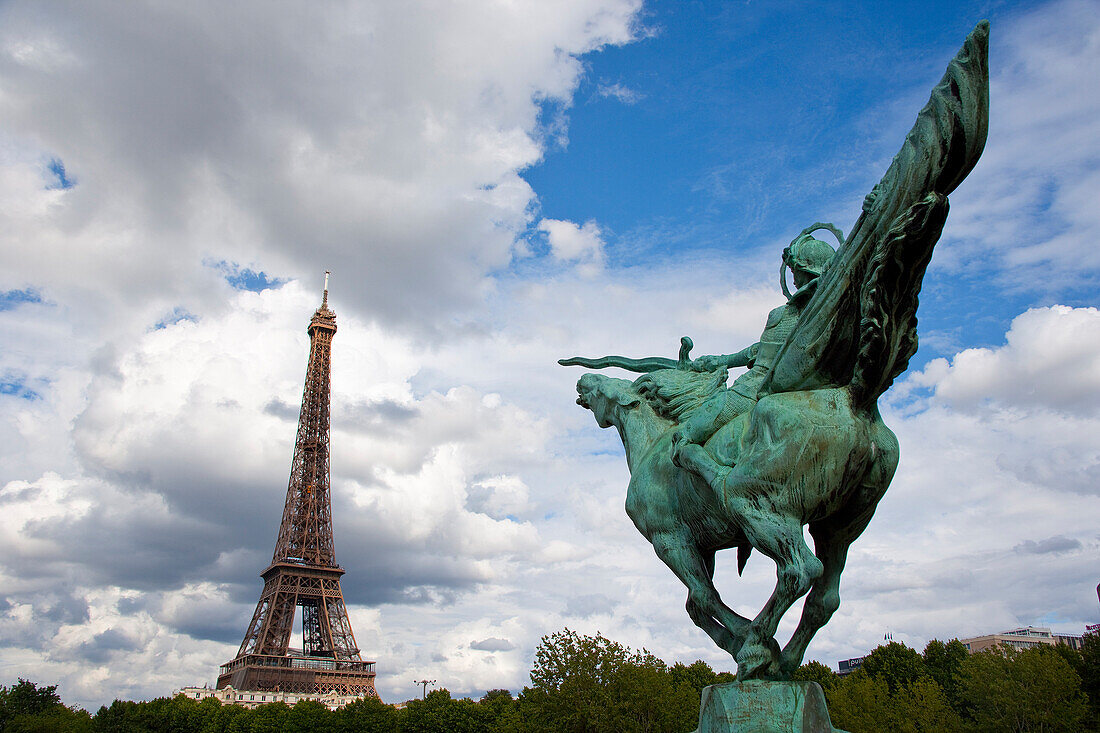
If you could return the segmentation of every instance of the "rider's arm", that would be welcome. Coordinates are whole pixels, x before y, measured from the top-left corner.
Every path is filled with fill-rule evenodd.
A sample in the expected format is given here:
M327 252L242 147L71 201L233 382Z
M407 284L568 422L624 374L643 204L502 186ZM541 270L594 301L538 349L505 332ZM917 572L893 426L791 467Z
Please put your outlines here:
M755 343L736 353L720 357L725 368L746 366L750 364L755 358L759 348L759 343Z
M709 355L697 358L692 363L692 367L699 371L711 371L721 368L727 368L745 366L749 365L755 358L759 347L759 342L733 354L723 355Z

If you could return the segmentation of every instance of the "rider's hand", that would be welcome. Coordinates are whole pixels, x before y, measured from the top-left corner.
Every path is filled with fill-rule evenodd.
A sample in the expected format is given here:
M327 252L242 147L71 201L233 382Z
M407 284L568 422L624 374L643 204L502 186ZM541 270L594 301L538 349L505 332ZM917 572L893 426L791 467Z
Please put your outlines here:
M718 357L714 355L707 355L697 358L691 362L691 367L694 371L707 372L716 370L719 366Z

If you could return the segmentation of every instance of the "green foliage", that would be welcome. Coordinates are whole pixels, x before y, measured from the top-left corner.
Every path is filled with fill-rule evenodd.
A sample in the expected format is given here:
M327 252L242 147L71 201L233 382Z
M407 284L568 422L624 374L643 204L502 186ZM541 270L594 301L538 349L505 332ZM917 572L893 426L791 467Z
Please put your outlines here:
M879 733L884 730L900 733L956 733L963 730L961 718L949 705L942 688L927 676L900 685L892 692L885 676L871 677L861 670L839 680L832 689L826 692L828 705L834 726L853 733Z
M735 674L728 672L715 672L704 660L697 660L689 665L677 662L669 669L669 673L674 683L679 684L683 683L696 690L697 694L701 694L703 688L710 685L727 683L735 680Z
M897 693L891 695L892 710L894 727L890 729L901 733L956 733L964 730L962 720L958 714L950 705L945 691L929 676L903 686Z
M823 663L814 660L801 666L792 673L791 681L811 681L818 682L826 693L835 687L839 682L839 676Z
M279 733L288 729L291 707L282 701L269 704L264 704L250 710L248 717L249 723L249 730L253 733ZM322 708L322 712L329 712L322 706L317 706Z
M81 709L74 709L59 704L55 708L36 714L22 714L14 716L2 729L11 733L92 733L93 729L92 719L87 712Z
M318 701L298 701L287 713L285 725L275 730L291 733L334 733L338 730L334 714ZM258 713L261 709L273 706L260 706L254 710Z
M91 719L86 711L68 708L62 704L56 692L56 685L38 687L36 683L20 678L16 684L11 686L0 686L0 730L15 733L29 733L62 731L82 733L91 730Z
M953 639L946 643L933 638L926 646L922 655L925 670L944 692L948 701L954 708L958 709L957 675L960 665L968 657L969 653L964 644L957 639Z
M315 702L261 704L252 709L222 704L214 697L198 702L183 696L140 702L116 701L92 715L63 706L53 686L40 686L22 679L14 686L0 686L0 730L5 732L142 733L299 733L683 733L696 727L700 691L708 685L734 681L728 672L717 673L703 661L669 666L645 650L636 652L599 634L591 638L566 629L542 638L531 674L532 683L516 700L507 689L488 690L480 700L454 699L447 689L438 689L400 711L375 699L359 700L334 712ZM833 725L851 733L948 733L1100 731L1096 702L1100 672L1100 636L1086 634L1082 651L1043 645L1021 652L1004 647L970 656L958 640L929 642L922 655L899 643L876 648L857 672L841 678L820 662L809 662L794 672L793 679L819 682L825 690Z
M453 731L457 733L478 733L489 730L484 724L476 703L468 699L453 700L447 688L430 691L424 700L411 700L404 712L401 729L402 733L434 733L438 731Z
M890 692L895 693L901 688L929 675L921 655L903 643L892 641L875 649L863 660L860 670L870 678L885 682Z
M353 731L357 733L387 733L398 729L398 712L393 706L385 704L376 698L369 698L356 701L336 711L337 729L349 733Z
M959 692L973 722L972 729L978 733L1008 731L1078 732L1082 730L1088 713L1087 698L1081 690L1081 679L1059 653L1049 646L1034 647L1021 652L1009 646L1001 646L971 655L961 664L959 672Z
M888 686L884 680L871 678L862 672L858 671L843 678L832 690L826 691L826 698L833 725L851 733L869 733L890 730L892 721L890 710L890 695Z
M39 687L34 683L19 677L17 684L10 686L0 686L0 708L5 716L28 715L33 715L46 712L61 704L60 699L56 692L57 685Z
M644 650L636 652L599 634L594 637L581 636L567 628L540 640L531 674L532 686L523 691L520 701L520 710L526 725L533 731L562 731L566 733L590 733L644 731L688 731L695 727L698 711L698 691L685 679L675 679L663 662ZM705 677L705 671L696 666L695 671Z
M1081 665L1077 671L1082 681L1082 688L1088 697L1090 710L1090 719L1094 730L1100 731L1100 634L1093 632L1084 635L1081 653Z
M496 689L487 691L480 701L478 706L487 730L503 733L517 733L524 730L518 704L509 690Z

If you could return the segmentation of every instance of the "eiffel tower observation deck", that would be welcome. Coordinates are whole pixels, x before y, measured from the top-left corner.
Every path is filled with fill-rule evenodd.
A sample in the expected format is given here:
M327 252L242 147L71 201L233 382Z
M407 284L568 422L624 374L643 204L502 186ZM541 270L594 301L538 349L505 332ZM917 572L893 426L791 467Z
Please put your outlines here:
M336 331L335 313L328 308L328 271L322 301L307 327L311 342L299 422L284 510L272 559L261 575L265 585L236 657L222 666L216 687L248 691L272 691L310 695L333 693L376 698L374 662L363 660L355 640L342 595L340 578L345 572L335 561L332 525L329 458L331 342ZM290 648L297 610L301 611L302 649Z

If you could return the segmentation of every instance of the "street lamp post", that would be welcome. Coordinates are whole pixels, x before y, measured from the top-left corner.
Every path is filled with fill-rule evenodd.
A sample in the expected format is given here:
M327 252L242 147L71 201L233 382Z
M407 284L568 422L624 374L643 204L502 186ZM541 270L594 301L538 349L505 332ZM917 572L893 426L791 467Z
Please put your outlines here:
M434 686L437 680L422 679L424 680L414 680L414 684L422 685L422 699L426 699L426 689L428 685Z

